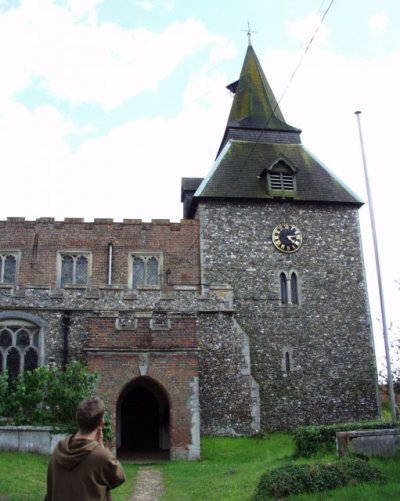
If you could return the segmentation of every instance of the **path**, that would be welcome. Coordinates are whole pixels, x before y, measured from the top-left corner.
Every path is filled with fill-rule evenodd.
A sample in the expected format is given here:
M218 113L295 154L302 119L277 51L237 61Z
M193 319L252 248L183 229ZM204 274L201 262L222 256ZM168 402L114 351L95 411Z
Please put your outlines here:
M162 476L160 471L152 467L140 467L133 486L133 495L130 501L158 501L164 490Z

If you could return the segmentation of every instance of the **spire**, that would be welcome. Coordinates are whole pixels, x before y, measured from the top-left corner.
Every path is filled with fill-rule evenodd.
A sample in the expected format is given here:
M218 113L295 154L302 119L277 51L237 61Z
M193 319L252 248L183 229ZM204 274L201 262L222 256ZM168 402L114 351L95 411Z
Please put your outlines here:
M256 55L249 37L249 43L240 76L238 81L227 87L234 91L235 95L228 120L227 127L259 129L289 131L299 131L286 123Z

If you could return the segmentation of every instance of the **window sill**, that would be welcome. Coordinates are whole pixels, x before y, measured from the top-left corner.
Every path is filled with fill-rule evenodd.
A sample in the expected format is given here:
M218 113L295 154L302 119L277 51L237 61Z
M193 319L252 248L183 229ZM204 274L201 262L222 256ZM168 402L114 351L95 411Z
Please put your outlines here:
M62 290L63 289L81 290L85 290L90 286L87 284L67 284L63 286L58 287Z

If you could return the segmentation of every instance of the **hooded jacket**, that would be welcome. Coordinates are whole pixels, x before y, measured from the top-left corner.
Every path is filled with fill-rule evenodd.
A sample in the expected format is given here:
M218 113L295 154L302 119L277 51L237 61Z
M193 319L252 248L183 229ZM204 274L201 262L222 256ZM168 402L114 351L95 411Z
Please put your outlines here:
M47 480L47 501L108 501L112 499L109 491L125 482L125 475L118 461L114 458L109 450L103 447L95 440L77 439L72 435L58 443L54 450L48 467Z

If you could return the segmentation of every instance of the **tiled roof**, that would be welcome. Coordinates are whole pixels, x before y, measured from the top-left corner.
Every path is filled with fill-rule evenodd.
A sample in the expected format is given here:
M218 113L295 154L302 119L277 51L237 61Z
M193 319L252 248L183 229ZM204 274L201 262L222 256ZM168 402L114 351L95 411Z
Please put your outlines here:
M268 184L259 176L281 159L295 169L296 189L290 199L294 201L323 202L354 204L358 206L362 205L361 200L355 195L323 165L301 144L283 144L261 143L230 140L218 157L213 168L207 178L205 178L195 193L195 197L204 198L232 198L271 199L275 198L268 188Z

